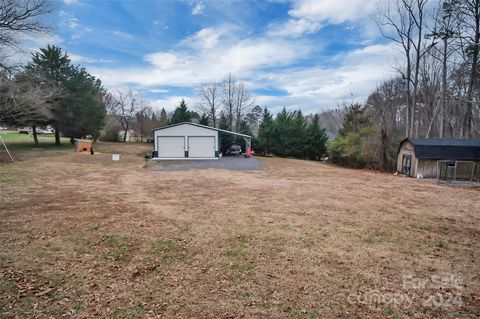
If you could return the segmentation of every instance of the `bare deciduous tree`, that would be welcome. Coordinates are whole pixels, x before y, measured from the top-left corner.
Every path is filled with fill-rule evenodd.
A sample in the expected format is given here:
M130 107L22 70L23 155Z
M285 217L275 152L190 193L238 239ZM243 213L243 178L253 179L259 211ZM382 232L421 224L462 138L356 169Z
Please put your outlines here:
M6 62L8 56L11 55L6 51L18 51L19 47L20 35L25 34L35 34L48 32L48 27L39 19L44 15L53 11L49 0L2 0L0 3L0 69L11 71L13 67Z
M443 138L445 134L445 113L447 108L448 92L447 77L448 79L448 63L451 57L456 51L452 45L455 41L455 38L458 34L458 15L455 9L455 6L458 0L446 0L437 10L435 15L433 28L427 37L433 38L432 48L432 52L430 55L434 58L440 60L442 64L442 97L441 108L439 114L439 137ZM436 57L438 53L441 57Z
M393 11L389 6L385 9L379 11L377 15L377 24L385 37L401 45L404 54L406 59L406 77L401 70L400 72L407 82L407 120L405 125L406 136L417 136L419 122L416 118L418 96L417 98L421 58L428 52L423 45L426 15L426 7L428 0L396 0L393 4ZM410 85L414 86L412 91L410 104Z
M239 133L240 124L248 109L252 108L254 104L254 101L248 90L243 82L241 82L236 85L235 94L235 103L234 107L235 111L235 131Z
M389 4L385 7L379 7L376 18L376 22L383 36L397 44L402 48L406 63L406 67L404 71L401 67L397 69L406 83L407 94L406 94L405 131L405 136L410 136L410 125L409 125L411 109L411 103L412 65L411 57L412 47L412 42L414 27L414 22L412 18L408 13L406 9L406 2L403 0L395 0L391 5Z
M234 109L235 105L236 88L237 84L236 85L236 80L230 72L223 82L223 104L225 108L227 117L228 125L228 130L233 130Z
M480 74L479 68L480 38L480 0L464 0L458 2L458 9L460 13L461 34L459 40L465 62L470 64L470 70L465 105L466 103L465 113L462 125L462 137L469 138L472 134L474 109L479 107L479 102L477 99Z
M123 142L125 142L127 137L128 132L134 122L139 114L145 110L145 106L143 104L141 96L136 92L130 88L126 92L118 91L115 95L107 94L109 95L105 100L106 106L107 104L107 109L110 113L113 116L117 119L121 126L124 133L123 136Z
M56 89L42 84L42 82L35 79L35 75L30 73L18 74L14 80L9 79L6 77L0 77L0 123L5 124L9 124L17 126L28 126L32 127L34 143L38 145L38 142L36 130L37 126L44 126L49 124L52 119L52 100L60 92Z
M204 85L199 89L199 93L201 101L200 107L203 112L207 114L212 121L213 127L217 127L217 114L219 106L220 95L218 83L212 82L212 83Z
M230 73L223 81L223 99L222 101L226 115L228 124L228 129L232 131L234 130L238 132L240 128L240 124L246 114L247 109L251 108L254 103L253 99L248 90L246 86L243 82L237 82L234 76Z

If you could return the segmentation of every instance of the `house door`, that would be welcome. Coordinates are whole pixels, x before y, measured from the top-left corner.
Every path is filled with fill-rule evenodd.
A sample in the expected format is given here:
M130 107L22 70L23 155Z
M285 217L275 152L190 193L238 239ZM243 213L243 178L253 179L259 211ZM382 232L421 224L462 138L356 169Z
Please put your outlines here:
M411 176L411 171L412 155L403 155L402 162L402 173L406 175Z

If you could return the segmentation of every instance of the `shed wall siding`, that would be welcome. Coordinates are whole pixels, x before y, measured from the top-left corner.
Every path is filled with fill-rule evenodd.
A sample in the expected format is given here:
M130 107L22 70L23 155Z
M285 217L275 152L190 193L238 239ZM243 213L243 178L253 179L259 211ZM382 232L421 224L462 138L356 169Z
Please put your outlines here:
M437 176L437 160L427 159L418 159L418 161L417 174L421 174L424 178L436 178Z

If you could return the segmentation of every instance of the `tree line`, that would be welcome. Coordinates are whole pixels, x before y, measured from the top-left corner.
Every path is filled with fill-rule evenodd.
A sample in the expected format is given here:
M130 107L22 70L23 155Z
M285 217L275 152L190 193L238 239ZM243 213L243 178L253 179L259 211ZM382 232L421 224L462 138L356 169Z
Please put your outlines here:
M36 34L48 31L39 17L52 11L47 0L5 0L0 7L0 123L33 127L51 125L55 128L56 142L60 142L60 134L71 137L100 137L106 140L126 140L128 133L134 131L140 135L140 140L151 136L151 128L187 121L195 121L202 124L255 136L254 145L258 153L316 159L328 154L335 163L356 167L364 166L389 170L394 169L399 141L406 137L439 138L480 138L480 67L478 61L480 45L480 0L394 0L380 4L375 20L383 36L395 44L401 58L394 61L397 75L380 83L371 93L363 105L354 104L325 111L318 114L305 116L299 111L288 112L285 108L274 117L268 110L255 104L246 84L229 74L221 81L201 85L198 90L199 103L189 107L183 99L171 113L164 110L156 111L141 94L133 89L107 93L100 82L83 68L72 64L67 53L54 46L49 46L34 54L25 66L13 64L6 58L16 52L20 33ZM338 135L329 143L325 142L325 130L331 135ZM224 144L242 141L226 136Z
M36 128L51 125L55 131L55 144L60 144L60 134L72 138L83 138L88 135L97 139L104 124L106 111L103 99L106 91L102 86L101 81L88 73L85 68L73 65L68 56L60 47L48 46L33 54L30 62L19 71L11 75L5 72L0 72L0 123L15 126L28 126L32 128L34 143L38 144Z
M36 36L48 32L49 28L43 23L42 17L52 12L52 7L48 0L5 0L0 3L0 124L16 126L28 126L32 128L34 143L38 143L36 128L48 125L54 126L55 134L55 143L60 145L60 135L76 138L90 136L97 139L103 126L106 113L104 99L106 92L102 85L100 80L88 73L86 69L78 65L73 65L66 52L55 46L48 46L33 54L27 63L23 64L12 58L21 53L20 39L22 35Z
M369 95L364 105L342 108L336 110L346 125L347 117L354 114L363 123L360 128L348 133L337 128L333 130L340 134L331 145L331 157L341 164L357 167L361 166L394 171L399 142L406 137L423 138L480 138L480 66L478 62L480 46L480 0L447 0L439 1L417 0L394 0L381 4L374 19L384 37L394 43L401 58L394 61L397 75L380 83Z
M260 154L299 158L304 159L319 160L326 155L327 151L326 146L328 138L326 134L326 130L320 126L319 114L304 116L300 110L296 110L291 112L283 108L274 118L269 110L265 107L262 114L262 119L257 137L253 143L255 152Z

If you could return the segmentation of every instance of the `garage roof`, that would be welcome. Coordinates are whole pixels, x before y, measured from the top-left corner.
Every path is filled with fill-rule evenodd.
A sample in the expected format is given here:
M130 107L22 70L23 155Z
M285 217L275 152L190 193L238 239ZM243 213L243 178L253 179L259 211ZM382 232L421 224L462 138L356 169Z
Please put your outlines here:
M185 124L191 125L204 128L213 130L228 134L249 138L252 138L252 136L247 135L230 131L212 127L199 124L190 122L180 122L182 123L178 123L170 125L169 125L162 127L153 129L153 131L161 130L177 126Z
M402 141L400 145L407 141L414 145L414 151L417 158L437 159L460 160L480 160L480 140L470 139L420 139L410 138Z

